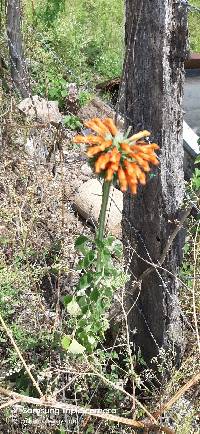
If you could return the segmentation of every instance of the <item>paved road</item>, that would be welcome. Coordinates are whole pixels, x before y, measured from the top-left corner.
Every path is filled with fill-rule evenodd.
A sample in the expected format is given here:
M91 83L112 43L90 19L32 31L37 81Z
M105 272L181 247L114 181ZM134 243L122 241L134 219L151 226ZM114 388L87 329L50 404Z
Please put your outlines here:
M200 135L200 70L196 71L196 70L191 71L186 73L185 91L184 102L184 110L185 112L184 119L187 123L194 131L199 137Z

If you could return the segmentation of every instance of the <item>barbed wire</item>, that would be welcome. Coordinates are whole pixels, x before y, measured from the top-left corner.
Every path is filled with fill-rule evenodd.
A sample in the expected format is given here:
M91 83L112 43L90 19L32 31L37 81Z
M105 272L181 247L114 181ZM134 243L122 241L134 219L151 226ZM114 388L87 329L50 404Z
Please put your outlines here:
M69 71L67 72L73 73L73 71L68 69L60 56L58 56L55 50L50 47L48 43L46 43L45 37L42 33L38 32L35 33L35 34L38 41L41 45L45 46L46 49L50 54L54 60L58 62L63 69ZM173 296L170 292L167 285L159 271L160 270L155 270L161 280L161 284L168 294L171 300L173 300ZM193 10L195 12L200 12L200 8L197 7L192 5L186 0L180 0L180 4L187 7L189 10ZM139 234L140 239L143 245L148 257L150 262L153 264L153 261L149 253L141 234ZM192 325L191 324L188 320L188 319L180 307L178 308L180 312L180 313L189 327L193 329ZM12 42L9 37L7 33L5 31L5 38L12 46L14 50L14 48ZM26 61L24 61L22 65L22 67L27 74L28 67L26 66L28 66ZM27 83L24 83L24 84L31 95L30 85L30 83L28 87ZM17 71L16 65L13 62L11 58L10 60L13 66L16 70ZM130 226L133 231L136 231L136 228L135 228L128 222ZM144 313L142 313L142 314L147 326L147 321L144 317ZM192 275L190 278L192 279ZM149 325L148 328L149 330Z
M188 2L188 0L180 0L180 3L178 3L182 6L183 6L187 7L192 13L193 11L196 12L200 13L200 8Z

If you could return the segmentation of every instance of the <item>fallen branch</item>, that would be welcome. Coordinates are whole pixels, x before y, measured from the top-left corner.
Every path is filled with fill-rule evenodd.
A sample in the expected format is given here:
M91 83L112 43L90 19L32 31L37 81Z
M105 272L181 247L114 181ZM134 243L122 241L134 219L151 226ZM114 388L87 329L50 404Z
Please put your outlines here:
M5 408L10 407L18 403L19 403L19 399L13 398L15 399L11 399L4 403L0 405L0 410L1 410Z
M192 386L200 381L200 373L196 373L184 386L182 386L170 400L162 406L161 407L159 411L156 415L154 413L154 417L157 418L163 413L169 411L169 410L174 404L176 402L182 397L185 392L189 390Z
M7 396L13 399L9 402L12 404L11 401L13 400L26 404L30 404L38 406L42 406L59 409L63 411L63 413L69 413L70 415L74 413L78 413L86 415L86 416L95 417L108 421L116 423L134 427L136 429L141 429L152 430L160 432L162 431L167 434L175 434L174 431L167 427L140 422L135 420L122 417L108 413L102 413L91 409L70 404L66 404L52 399L47 397L37 398L30 397L22 395L4 388L0 387L0 394Z

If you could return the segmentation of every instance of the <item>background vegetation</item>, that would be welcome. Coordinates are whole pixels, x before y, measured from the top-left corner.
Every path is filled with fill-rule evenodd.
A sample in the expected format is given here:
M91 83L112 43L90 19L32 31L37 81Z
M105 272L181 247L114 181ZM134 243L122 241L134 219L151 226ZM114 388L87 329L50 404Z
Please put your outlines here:
M191 51L200 53L200 13L195 12L197 11L191 11L189 15L189 29L190 43L190 47ZM200 0L192 0L191 3L193 5L199 8L200 8Z
M75 82L89 92L93 91L97 83L113 78L120 77L123 63L124 47L124 0L78 0L74 1L56 0L36 0L33 4L32 0L24 0L24 19L23 23L26 53L29 60L33 79L33 90L42 95L48 94L50 99L59 99L61 104L66 94L66 83ZM190 45L191 51L200 52L200 21L198 12L189 12L189 23ZM200 7L200 0L194 0L193 4Z

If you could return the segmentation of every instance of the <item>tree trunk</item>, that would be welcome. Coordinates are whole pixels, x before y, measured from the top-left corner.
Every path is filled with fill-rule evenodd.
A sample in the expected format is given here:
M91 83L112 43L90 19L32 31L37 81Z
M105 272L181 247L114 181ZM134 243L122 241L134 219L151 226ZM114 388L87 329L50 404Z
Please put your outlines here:
M28 84L27 78L26 69L23 59L22 43L21 22L20 0L7 0L7 30L9 50L10 55L11 71L11 75L15 86L20 93L23 98L28 96L27 84Z
M159 144L161 149L160 166L153 171L146 186L139 189L139 193L135 199L127 192L124 201L123 230L124 239L128 240L126 252L130 246L137 250L130 263L131 279L132 283L149 265L145 260L149 262L158 263L164 248L181 214L180 209L183 203L184 191L182 123L182 104L184 73L183 69L187 45L187 9L174 0L154 0L150 1L134 0L126 0L126 52L124 68L124 80L122 86L124 94L124 112L127 126L132 125L134 132L145 129L152 132L152 140ZM173 353L173 363L179 363L183 347L183 330L178 299L179 284L176 278L182 258L182 248L184 240L184 234L180 230L163 265L170 273L161 269L152 272L142 281L141 292L133 291L129 299L129 305L132 309L129 315L129 322L131 337L134 349L140 348L142 357L149 366L152 357L157 356L160 348L164 348L169 354ZM129 289L131 293L132 284Z

